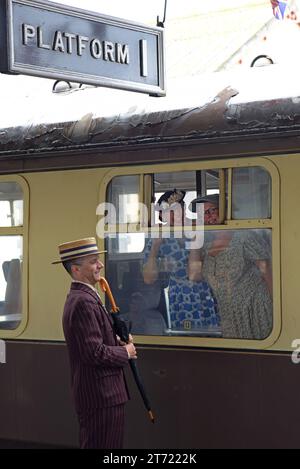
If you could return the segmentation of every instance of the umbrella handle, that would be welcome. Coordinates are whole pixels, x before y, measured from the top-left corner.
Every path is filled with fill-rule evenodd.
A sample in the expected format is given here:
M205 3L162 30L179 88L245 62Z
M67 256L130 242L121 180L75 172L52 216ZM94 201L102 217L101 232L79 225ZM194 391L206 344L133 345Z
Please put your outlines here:
M111 310L114 314L115 313L119 312L119 308L116 304L112 293L109 285L107 281L104 277L100 277L99 282L99 284L103 292L106 293L109 299L111 306Z

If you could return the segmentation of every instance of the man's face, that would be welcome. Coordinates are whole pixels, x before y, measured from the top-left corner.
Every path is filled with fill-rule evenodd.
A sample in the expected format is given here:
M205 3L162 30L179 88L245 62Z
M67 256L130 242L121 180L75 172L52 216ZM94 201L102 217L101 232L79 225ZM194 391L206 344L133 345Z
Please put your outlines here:
M77 280L95 286L97 282L99 282L101 275L100 273L102 268L104 267L103 263L99 260L99 255L95 254L97 255L92 255L81 258L80 265L74 265L72 268L73 276L74 280Z
M219 220L219 210L217 206L211 203L207 202L204 205L204 224L207 225L213 225L218 224Z

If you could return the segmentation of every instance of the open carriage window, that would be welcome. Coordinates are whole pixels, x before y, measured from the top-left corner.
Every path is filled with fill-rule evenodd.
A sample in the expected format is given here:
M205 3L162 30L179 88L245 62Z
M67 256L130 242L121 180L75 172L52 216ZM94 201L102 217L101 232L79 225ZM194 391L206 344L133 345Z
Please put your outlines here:
M136 180L135 193L145 194L145 188L151 191L151 197L144 197L146 208L151 215L147 228L140 222L139 213L132 202L133 212L138 220L135 231L110 234L105 241L108 252L106 268L108 279L112 284L123 315L129 321L133 334L152 335L263 340L271 334L273 326L272 269L271 177L263 167L230 167L180 171L148 173L140 191ZM107 193L109 203L119 197L120 208L120 184L122 188L122 197L132 195L132 180L126 176L117 176L118 184L112 183ZM270 220L270 225L265 221L263 230L260 220ZM201 220L195 206L201 207ZM251 227L247 224L243 220L251 220Z

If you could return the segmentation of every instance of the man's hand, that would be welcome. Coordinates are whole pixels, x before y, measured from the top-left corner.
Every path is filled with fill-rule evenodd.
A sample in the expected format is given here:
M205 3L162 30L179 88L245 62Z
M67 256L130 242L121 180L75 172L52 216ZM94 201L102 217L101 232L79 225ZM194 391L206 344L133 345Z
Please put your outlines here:
M126 342L122 341L121 338L117 335L118 344L122 346L126 345ZM133 343L133 338L131 334L129 334L128 341L128 343Z
M133 343L131 342L123 346L126 348L128 354L128 358L131 359L137 359L137 354L136 349Z

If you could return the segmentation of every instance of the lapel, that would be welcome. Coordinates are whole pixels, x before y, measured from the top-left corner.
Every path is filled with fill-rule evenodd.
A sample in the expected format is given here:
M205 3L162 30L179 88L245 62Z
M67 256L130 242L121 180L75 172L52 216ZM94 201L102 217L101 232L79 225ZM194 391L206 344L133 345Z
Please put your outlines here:
M93 289L86 285L81 283L76 282L72 282L71 287L71 291L81 291L86 293L90 295L95 299L96 299L98 304L100 305L100 309L103 310L108 319L112 326L113 322L111 316L108 312L100 297Z

